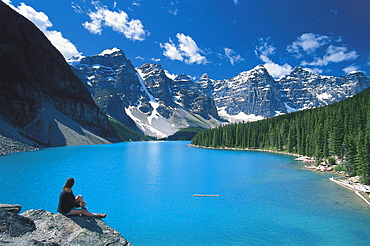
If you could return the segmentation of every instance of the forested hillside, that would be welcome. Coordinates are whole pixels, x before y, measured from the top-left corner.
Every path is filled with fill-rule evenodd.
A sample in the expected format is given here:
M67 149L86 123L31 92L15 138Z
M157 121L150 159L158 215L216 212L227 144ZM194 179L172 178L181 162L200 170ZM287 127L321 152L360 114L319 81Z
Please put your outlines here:
M201 132L192 139L192 144L197 146L214 147L219 147L259 149L264 149L281 151L309 156L314 156L318 158L326 158L331 157L338 158L343 160L343 165L350 175L362 175L364 183L370 184L370 88L349 99L327 106L283 115L276 117L254 122L233 124L222 126Z

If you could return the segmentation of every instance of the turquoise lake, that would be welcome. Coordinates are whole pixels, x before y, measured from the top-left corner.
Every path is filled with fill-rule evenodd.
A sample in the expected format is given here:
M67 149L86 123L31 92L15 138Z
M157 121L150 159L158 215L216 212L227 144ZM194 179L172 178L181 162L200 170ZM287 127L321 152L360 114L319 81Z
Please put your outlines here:
M332 174L302 170L303 163L295 161L293 156L255 151L241 151L202 149L189 146L190 142L131 142L107 145L73 146L46 149L39 151L12 154L0 157L0 203L14 203L23 205L22 211L30 209L43 209L56 213L59 193L67 178L74 177L76 182L73 190L75 195L81 194L85 197L89 211L109 214L104 221L134 245L330 245L370 245L370 207L353 193L329 181ZM193 194L218 194L220 197L194 197Z

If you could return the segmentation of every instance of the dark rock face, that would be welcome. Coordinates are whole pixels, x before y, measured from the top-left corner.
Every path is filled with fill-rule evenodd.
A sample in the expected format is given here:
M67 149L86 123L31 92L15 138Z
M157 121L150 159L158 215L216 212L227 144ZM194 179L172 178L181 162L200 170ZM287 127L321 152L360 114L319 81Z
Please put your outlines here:
M126 114L125 109L131 105L136 105L141 98L145 101L149 101L148 96L142 91L142 87L137 76L136 71L131 62L121 50L112 50L111 53L92 56L82 58L79 63L74 66L73 70L82 80L85 83L97 105L108 115L124 123L128 126L135 129L136 128L135 124L130 117Z
M0 245L11 245L23 246L34 245L102 245L132 245L116 231L108 226L100 219L79 216L71 217L67 217L61 214L55 214L42 210L28 210L20 215L6 211L5 209L0 208Z
M159 102L163 105L170 107L176 107L173 96L171 91L173 88L173 80L167 77L165 73L160 64L152 64L146 63L137 69L141 71L142 77L143 75L144 84L150 94Z
M99 135L105 135L108 130L108 122L107 118L95 104L88 91L71 69L57 49L53 46L45 36L35 25L25 18L17 13L4 3L0 1L0 85L2 89L0 91L0 115L9 123L18 127L23 128L32 122L36 117L44 105L51 105L56 109L71 119L77 122L87 129ZM49 143L42 143L47 146Z

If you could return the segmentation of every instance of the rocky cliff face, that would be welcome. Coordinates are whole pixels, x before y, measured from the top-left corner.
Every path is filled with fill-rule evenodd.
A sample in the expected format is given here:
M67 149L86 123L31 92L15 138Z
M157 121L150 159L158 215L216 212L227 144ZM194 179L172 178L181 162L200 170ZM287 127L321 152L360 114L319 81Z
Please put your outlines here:
M87 90L58 51L35 25L2 2L0 2L0 88L0 115L3 120L30 135L34 142L44 146L56 146L65 145L64 136L56 142L47 137L55 135L55 131L49 131L48 128L56 130L63 135L59 127L49 127L55 124L50 114L49 121L42 115L46 106L64 115L72 121L79 125L79 129L85 129L99 135L106 136L109 129L107 117L98 108ZM45 133L43 138L38 138L40 131Z
M117 245L132 245L116 231L109 227L103 220L89 217L78 216L68 217L61 214L55 214L42 210L29 210L19 215L19 210L11 211L12 206L7 206L3 209L0 205L0 245L24 246L35 245L41 246L58 245Z
M136 69L132 65L131 61L127 59L123 51L115 48L104 51L96 56L85 57L76 62L72 63L75 73L84 80L86 85L90 90L97 105L108 115L132 127L137 127L141 131L147 135L162 138L173 134L181 128L185 128L191 126L199 126L205 128L219 124L220 120L213 99L206 96L188 87L195 84L188 76L184 75L180 76L174 80L168 78L165 72L159 64L151 64L147 63Z
M217 108L224 108L228 115L235 115L242 113L249 115L253 114L267 117L271 117L281 113L286 113L286 109L284 103L284 98L281 93L281 87L271 76L263 66L258 66L251 70L243 72L236 76L227 80L213 81L212 85L213 89L211 93L215 101ZM204 93L209 94L210 92L207 91Z

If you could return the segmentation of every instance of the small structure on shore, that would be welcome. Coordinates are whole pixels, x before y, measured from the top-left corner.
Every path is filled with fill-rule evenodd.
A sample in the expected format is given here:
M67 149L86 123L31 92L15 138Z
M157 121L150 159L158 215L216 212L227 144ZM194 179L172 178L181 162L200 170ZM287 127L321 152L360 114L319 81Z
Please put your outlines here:
M300 161L302 161L306 163L314 163L316 162L316 158L314 157L303 156L299 157L293 160Z

